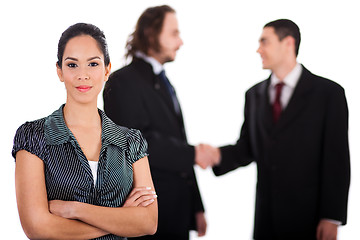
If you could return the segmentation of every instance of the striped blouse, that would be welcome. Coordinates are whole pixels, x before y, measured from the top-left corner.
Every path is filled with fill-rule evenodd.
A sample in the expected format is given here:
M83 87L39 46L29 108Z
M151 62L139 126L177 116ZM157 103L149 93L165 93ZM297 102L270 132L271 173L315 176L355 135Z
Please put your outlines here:
M89 163L74 136L66 125L63 116L63 110L64 104L50 116L31 122L27 122L18 128L14 140L12 154L14 158L19 150L25 150L39 157L45 163L45 177L48 200L52 200L77 201L100 206L113 207L121 207L131 190L133 182L133 173L132 164L143 157L147 156L147 144L139 131L119 126L114 123L107 117L103 111L99 110L102 121L102 143L98 166L96 183L94 184L93 176L90 168ZM127 239L110 234L96 239L106 240L117 239Z

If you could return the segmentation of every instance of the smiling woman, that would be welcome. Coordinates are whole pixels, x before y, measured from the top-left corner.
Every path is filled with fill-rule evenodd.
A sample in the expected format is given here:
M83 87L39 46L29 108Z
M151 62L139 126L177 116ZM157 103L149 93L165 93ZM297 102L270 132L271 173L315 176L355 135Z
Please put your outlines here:
M101 50L97 47L97 40L88 35L82 35L71 39L67 43L63 56L63 61L64 65L61 67L57 63L57 71L60 81L64 82L67 90L67 103L72 102L79 102L83 103L90 102L93 104L97 105L97 97L103 87L104 83L108 78L110 72L111 66L110 62L105 66L104 55Z
M360 147L360 117L359 73L360 39L358 4L356 0L333 1L319 0L305 0L296 5L291 1L280 0L240 1L215 1L201 0L197 1L159 0L121 1L112 0L101 2L64 0L57 3L43 0L35 1L1 1L1 56L0 60L1 88L1 142L0 151L2 158L0 181L2 193L0 226L2 239L28 240L22 230L16 204L14 176L15 166L11 153L15 132L22 123L47 116L66 101L65 85L58 80L56 73L57 45L62 32L69 26L78 22L90 22L105 32L113 71L126 65L130 59L124 59L126 41L142 11L148 7L165 3L176 9L179 26L184 44L177 53L175 62L166 64L166 73L176 91L182 110L188 142L193 145L203 142L219 146L236 142L242 122L245 91L257 82L269 76L269 70L263 70L260 55L256 52L263 25L273 19L290 18L299 24L303 38L298 58L299 62L309 67L313 72L329 77L344 87L349 105L349 138L352 170L349 200L348 224L339 228L339 240L360 239L360 173ZM211 170L205 170L195 167L196 176L206 210L208 225L206 236L199 238L196 231L191 231L190 240L238 239L252 239L257 174L256 163L220 177L215 177ZM97 108L104 109L103 98L99 96ZM156 188L157 195L162 199L160 189ZM133 99L137 99L139 95L132 95Z
M79 23L68 28L62 35L59 41L57 71L60 81L64 82L67 93L66 103L48 117L26 123L19 127L14 139L13 154L16 160L15 177L17 202L21 222L25 233L29 238L44 239L124 239L129 236L138 236L155 233L157 226L157 201L147 159L147 144L139 131L115 125L97 106L97 97L110 73L111 65L104 34L95 25Z

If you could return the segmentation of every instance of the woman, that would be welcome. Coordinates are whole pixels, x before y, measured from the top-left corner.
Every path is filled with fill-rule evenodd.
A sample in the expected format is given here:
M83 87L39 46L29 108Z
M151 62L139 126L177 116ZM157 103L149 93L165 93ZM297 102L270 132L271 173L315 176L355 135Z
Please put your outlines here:
M157 202L151 177L147 157L147 145L140 132L115 125L97 106L97 97L108 78L111 67L105 36L101 30L90 24L78 23L68 28L61 36L58 46L57 74L66 87L67 95L66 103L49 116L32 122L27 122L18 129L14 140L13 155L16 159L15 178L17 201L21 223L26 235L32 239L126 239L126 237L154 234L157 227Z

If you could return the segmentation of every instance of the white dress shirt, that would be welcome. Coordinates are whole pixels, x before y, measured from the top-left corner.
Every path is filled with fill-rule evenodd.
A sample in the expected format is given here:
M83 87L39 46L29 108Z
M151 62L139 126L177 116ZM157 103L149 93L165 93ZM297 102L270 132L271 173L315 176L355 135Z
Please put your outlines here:
M281 92L280 100L282 109L284 110L287 106L289 102L295 88L298 82L302 72L302 67L298 62L295 67L293 69L283 80L284 85ZM272 74L270 80L269 91L270 103L273 104L275 100L276 90L275 86L282 81L274 74Z
M153 69L153 71L155 75L159 75L164 69L163 65L156 60L155 58L148 56L145 54L139 51L138 50L135 54L135 56L142 59L151 65Z

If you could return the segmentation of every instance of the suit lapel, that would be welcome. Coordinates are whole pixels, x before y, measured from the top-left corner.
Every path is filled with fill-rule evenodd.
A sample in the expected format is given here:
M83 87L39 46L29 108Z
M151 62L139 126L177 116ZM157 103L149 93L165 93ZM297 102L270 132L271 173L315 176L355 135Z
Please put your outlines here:
M259 119L257 119L261 132L270 134L276 132L281 129L285 127L295 119L298 115L302 113L304 108L308 105L310 96L313 89L312 82L311 83L312 74L303 66L303 71L286 108L282 113L277 124L273 124L271 105L269 100L268 87L270 83L270 77L262 83L259 86L257 90L257 101L259 112Z
M155 85L155 89L158 93L163 99L167 106L169 110L172 114L179 125L180 125L181 133L182 134L184 139L187 140L185 131L184 127L184 123L180 103L179 104L179 113L176 112L173 100L165 84L159 77L159 76L152 73L154 78L154 81L158 83L158 88L156 84ZM175 94L176 94L175 88L174 90Z
M258 105L257 107L258 109L259 119L257 119L257 122L258 120L261 131L262 132L270 132L272 128L272 117L271 106L269 100L268 87L270 82L270 78L260 84L258 88L256 93L257 97L257 101L256 101Z
M161 79L156 75L154 73L151 65L143 60L138 58L134 58L134 65L135 63L138 70L138 72L142 75L141 79L143 79L146 83L150 85L150 86L163 101L166 105L169 110L176 119L181 125L183 128L184 126L181 110L181 105L180 108L180 116L176 113L172 99L165 85Z
M180 122L183 126L183 123L182 112L181 107L179 102L179 114L176 112L173 100L164 82L156 75L154 75L154 76L159 83L160 87L160 88L157 89L159 93L162 97L166 103L172 113ZM176 91L174 88L174 90L176 96Z
M168 93L165 85L158 76L154 74L153 70L151 65L143 60L135 57L134 62L136 64L137 72L141 75L141 79L154 90L159 97L161 97L171 111L175 113L171 97Z
M159 83L159 87L154 89L157 91L157 92L163 99L166 103L166 104L173 113L176 114L175 111L174 107L173 102L165 84L164 83L157 75L153 74L154 80Z
M303 67L303 70L299 80L292 95L286 108L282 113L278 122L276 125L277 128L282 128L286 126L288 124L293 121L293 119L303 112L304 106L305 108L308 103L309 105L309 101L308 99L313 89L311 79L311 74L307 69Z

